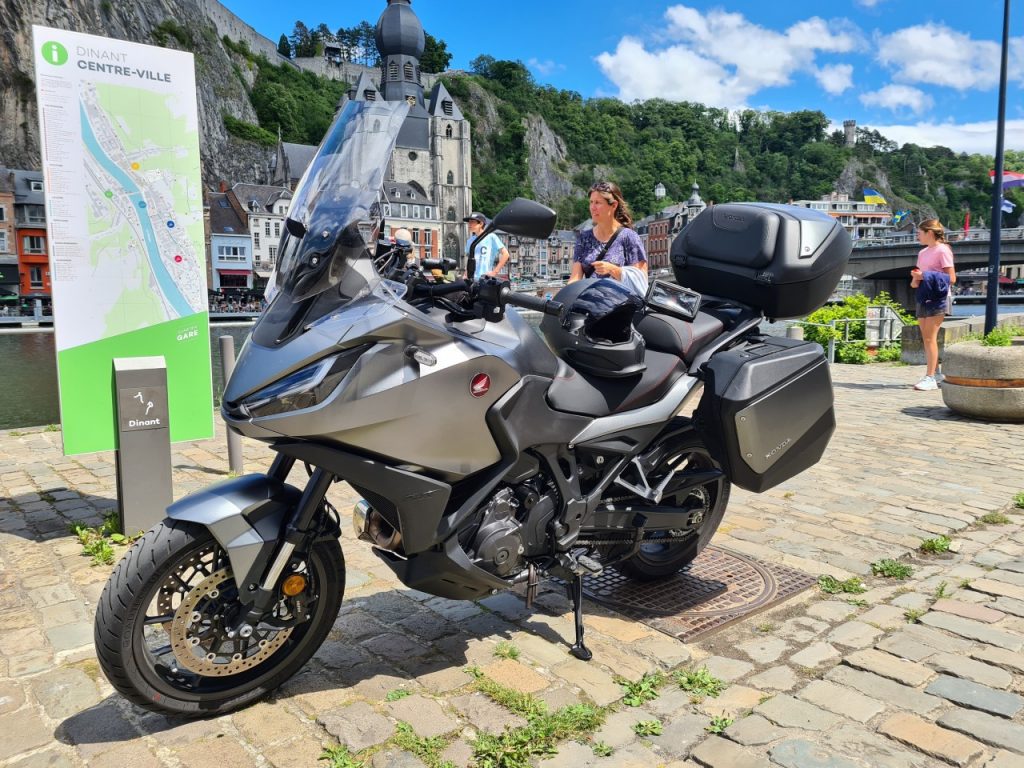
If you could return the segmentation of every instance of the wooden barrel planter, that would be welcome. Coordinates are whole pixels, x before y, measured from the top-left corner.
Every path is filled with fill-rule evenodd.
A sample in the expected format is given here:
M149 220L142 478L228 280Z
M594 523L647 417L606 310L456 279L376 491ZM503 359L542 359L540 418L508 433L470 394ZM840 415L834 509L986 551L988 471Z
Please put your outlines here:
M942 397L946 406L955 412L967 416L1001 422L1024 422L1024 339L1015 339L1013 345L1006 347L984 347L977 341L964 342L946 346L943 356L942 369L944 376L941 386Z

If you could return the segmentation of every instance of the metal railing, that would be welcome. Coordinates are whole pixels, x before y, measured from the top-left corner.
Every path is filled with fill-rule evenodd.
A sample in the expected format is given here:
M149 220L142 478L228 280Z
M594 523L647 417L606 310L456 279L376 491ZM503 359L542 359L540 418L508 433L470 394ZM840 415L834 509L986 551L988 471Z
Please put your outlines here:
M884 317L879 319L865 318L836 318L827 323L817 323L804 320L789 321L790 326L826 328L830 330L826 353L829 364L835 364L837 344L848 344L880 347L900 342L904 323L898 318ZM865 335L868 336L872 325L876 325L870 334L871 338L850 339L850 326L855 323L865 323ZM842 324L842 333L838 332Z
M889 235L879 238L862 238L854 241L853 248L885 247L905 245L917 243L917 235L915 231L893 235ZM991 230L976 229L967 232L957 231L947 231L947 240L952 243L968 241L989 241L991 237ZM1024 239L1024 226L1015 228L1005 228L1001 230L1000 241Z

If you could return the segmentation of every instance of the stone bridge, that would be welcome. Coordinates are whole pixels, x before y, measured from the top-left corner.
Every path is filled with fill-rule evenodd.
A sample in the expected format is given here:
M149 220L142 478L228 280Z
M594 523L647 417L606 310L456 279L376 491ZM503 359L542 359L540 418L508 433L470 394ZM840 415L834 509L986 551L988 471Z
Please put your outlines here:
M846 273L874 283L877 291L885 291L906 306L912 308L914 303L909 286L909 273L916 263L916 257L921 247L912 234L901 238L893 238L882 244L862 244L854 248ZM961 233L950 233L950 244L954 254L957 271L987 267L989 261L990 231L970 232L966 237ZM1024 228L1003 229L1000 244L1000 266L1024 264Z

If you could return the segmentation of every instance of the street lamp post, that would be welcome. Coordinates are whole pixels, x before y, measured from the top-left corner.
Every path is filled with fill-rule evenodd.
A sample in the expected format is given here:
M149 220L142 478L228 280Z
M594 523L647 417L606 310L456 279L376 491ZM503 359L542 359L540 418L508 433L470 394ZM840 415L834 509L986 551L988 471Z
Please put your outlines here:
M1000 77L998 104L996 150L992 197L991 231L985 321L985 334L989 333L996 327L998 312L999 275L1004 163L1004 142L1008 55L1010 0L1004 0L1004 9Z

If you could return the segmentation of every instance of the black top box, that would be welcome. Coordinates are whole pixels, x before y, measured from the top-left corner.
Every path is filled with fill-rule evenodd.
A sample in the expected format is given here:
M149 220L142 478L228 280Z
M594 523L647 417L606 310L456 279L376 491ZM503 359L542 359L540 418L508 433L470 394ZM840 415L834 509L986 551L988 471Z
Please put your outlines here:
M851 239L839 222L823 212L796 206L762 203L727 203L707 208L685 227L672 244L671 259L677 283L705 294L738 302L761 310L772 320L804 317L824 304L831 295L843 274L851 252Z

